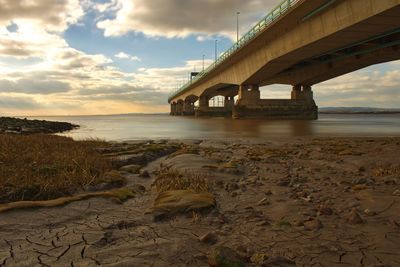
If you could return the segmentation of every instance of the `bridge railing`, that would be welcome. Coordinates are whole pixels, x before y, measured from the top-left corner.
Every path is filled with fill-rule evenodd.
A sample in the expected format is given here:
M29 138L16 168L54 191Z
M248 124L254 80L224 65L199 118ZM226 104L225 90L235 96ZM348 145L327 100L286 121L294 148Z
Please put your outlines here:
M250 42L258 33L266 28L283 15L293 6L301 0L285 0L282 2L269 13L251 29L245 34L235 43L227 50L221 55L208 67L203 71L198 74L180 88L169 95L168 101L178 95L189 87L193 83L199 80L207 74L213 70L234 53L242 47Z

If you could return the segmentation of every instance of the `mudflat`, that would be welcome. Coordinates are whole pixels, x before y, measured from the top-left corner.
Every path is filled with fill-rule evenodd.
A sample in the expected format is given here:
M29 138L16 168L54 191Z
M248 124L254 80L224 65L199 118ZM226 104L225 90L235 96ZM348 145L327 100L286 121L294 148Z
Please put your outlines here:
M135 195L124 202L116 202L106 198L90 198L72 202L62 206L46 208L11 209L0 214L0 266L372 266L400 266L400 138L338 138L325 138L214 140L183 140L139 141L113 144L104 151L113 157L129 188L134 188ZM147 153L130 154L128 147L133 145L154 150ZM157 145L172 146L180 147L161 154L153 153Z

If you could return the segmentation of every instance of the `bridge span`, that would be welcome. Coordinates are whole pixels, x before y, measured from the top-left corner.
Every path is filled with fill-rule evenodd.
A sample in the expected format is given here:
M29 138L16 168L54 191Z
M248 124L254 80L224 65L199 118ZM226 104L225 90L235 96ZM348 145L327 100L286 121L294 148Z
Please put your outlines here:
M400 0L285 0L247 33L209 67L171 95L168 100L171 106L171 115L223 116L231 116L235 118L252 117L303 119L318 119L318 108L314 101L312 87L319 83L371 65L400 59ZM291 99L260 99L260 87L273 84L282 84L291 86ZM209 107L209 100L216 96L225 96L224 107Z

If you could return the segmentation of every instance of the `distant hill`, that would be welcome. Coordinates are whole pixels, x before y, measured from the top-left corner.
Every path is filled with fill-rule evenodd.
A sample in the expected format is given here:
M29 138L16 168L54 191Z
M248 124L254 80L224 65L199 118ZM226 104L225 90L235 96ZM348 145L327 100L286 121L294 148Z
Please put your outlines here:
M361 107L323 107L319 108L319 113L330 114L389 114L400 113L400 108L397 109L381 108Z

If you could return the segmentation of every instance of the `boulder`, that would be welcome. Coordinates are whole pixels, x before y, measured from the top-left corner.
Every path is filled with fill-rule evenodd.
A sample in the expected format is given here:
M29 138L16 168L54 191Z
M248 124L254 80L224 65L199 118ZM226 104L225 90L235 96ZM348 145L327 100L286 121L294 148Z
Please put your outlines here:
M215 198L212 194L205 192L197 193L190 190L174 190L170 191L166 191L159 194L155 200L152 210L155 212L162 212L171 214L176 213L191 211L200 210L213 207L215 206Z
M244 267L245 265L241 258L238 254L237 252L230 248L222 246L218 246L218 247L213 248L210 252L208 256L208 262L210 266L215 267Z

